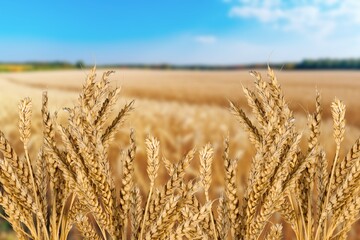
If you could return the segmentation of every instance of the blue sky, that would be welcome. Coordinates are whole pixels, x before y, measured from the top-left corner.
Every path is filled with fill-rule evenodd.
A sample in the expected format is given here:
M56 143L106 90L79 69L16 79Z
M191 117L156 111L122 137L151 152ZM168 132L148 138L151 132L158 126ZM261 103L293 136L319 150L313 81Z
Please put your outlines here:
M0 61L30 61L64 60L74 62L81 59L90 64L119 63L162 63L185 64L227 64L265 62L298 61L305 58L315 58L328 57L337 58L360 57L360 0L291 0L287 1L271 0L130 0L46 1L37 0L29 1L16 1L4 0L0 7Z

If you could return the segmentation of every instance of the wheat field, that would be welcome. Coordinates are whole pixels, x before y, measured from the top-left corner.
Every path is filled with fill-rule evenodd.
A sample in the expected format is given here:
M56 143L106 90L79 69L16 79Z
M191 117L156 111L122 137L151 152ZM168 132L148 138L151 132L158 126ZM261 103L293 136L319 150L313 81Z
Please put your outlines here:
M299 239L329 239L334 234L336 240L346 237L340 228L349 228L347 216L357 215L353 212L345 214L346 207L353 206L350 210L355 211L359 208L357 199L340 191L352 189L353 194L360 190L349 179L351 187L341 185L347 170L358 158L357 140L360 135L360 114L359 110L360 82L360 72L276 72L287 102L283 102L282 94L276 82L270 82L272 96L268 96L257 80L257 93L253 83L260 75L250 76L248 71L218 72L121 70L110 76L111 82L104 92L112 87L121 86L120 99L113 103L115 110L107 114L102 125L111 124L108 119L116 118L116 113L134 101L133 108L122 125L114 135L107 152L110 166L104 170L114 177L114 187L121 195L120 200L130 204L125 196L130 192L143 197L144 218L159 221L159 226L147 226L141 216L141 207L136 216L140 219L137 225L127 224L128 219L113 217L115 222L107 222L99 209L106 210L113 198L105 196L106 188L98 188L105 193L98 209L95 201L90 210L97 221L96 227L85 237L89 239L116 236L152 239L160 238L165 230L174 229L174 235L166 236L175 239L197 236L222 239L251 239L257 236L269 239L280 239L284 223L284 233L287 238L292 235ZM1 131L19 156L26 159L37 159L38 152L30 149L40 149L43 144L44 103L43 90L48 92L46 104L52 115L56 112L58 124L67 124L68 114L78 115L76 108L80 92L85 90L84 81L90 70L68 71L0 74L0 115ZM175 169L181 163L189 166L180 171L179 191L166 195L167 203L162 199L152 210L153 194L162 196L162 186L172 180ZM281 171L284 175L276 185L272 176L284 165L275 160L272 166L266 163L256 164L256 159L275 155L292 164L293 168ZM31 97L32 127L27 125L27 116L20 117L24 131L18 129L18 100ZM270 99L280 110L272 109L276 118L271 118L270 109L261 108L269 113L265 119L259 117L259 108L252 101L256 95L259 100ZM134 178L138 188L127 190L126 165L129 158L133 160ZM323 163L322 171L331 175L328 183L312 185L310 180L315 177L327 179L327 174L319 175L314 158ZM337 160L350 153L352 148L356 152L344 170L336 168L336 161L345 164L345 160ZM299 190L308 192L310 197L301 200L303 204L292 202ZM81 221L75 222L82 233L92 228L83 219L88 215L82 215ZM28 233L40 236L38 228L42 224L40 216L34 226L25 229ZM190 184L199 185L204 193L196 193L196 198L180 189L198 188ZM261 148L257 135L269 140L266 155ZM133 229L144 229L138 233L116 228L116 221L120 221L119 225ZM248 121L258 121L259 133L252 131ZM166 223L163 218L177 215L177 224ZM21 104L21 112L28 112L29 100L25 99ZM196 199L198 206L181 202L182 198ZM88 202L74 198L74 209ZM329 216L319 214L319 209L327 213L330 205L335 209ZM312 198L324 199L324 206L316 206ZM288 188L297 189L293 195L280 194ZM151 211L165 214L161 220L154 218ZM173 209L181 203L183 207L179 217ZM338 226L332 218L334 214L338 218L346 218ZM346 103L346 130L345 125L343 103ZM268 198L280 195L275 204ZM272 123L273 130L265 130L268 122ZM69 226L58 225L65 231L70 231ZM272 184L268 186L258 185L270 180ZM49 230L37 239L46 239ZM278 145L279 149L288 149L282 153L273 148ZM357 180L357 176L349 173L347 177ZM283 140L276 138L281 134L288 137ZM309 161L304 167L299 160ZM62 165L62 172L71 171ZM319 96L316 89L321 93L321 112ZM182 159L188 153L188 162ZM261 170L274 169L275 173ZM98 70L100 80L103 70ZM280 213L284 215L283 220L279 220ZM275 225L266 224L270 219ZM357 236L354 227L351 234ZM320 231L325 225L327 232ZM288 108L294 111L294 116L289 112ZM325 165L325 154L329 160ZM124 205L124 211L131 207ZM80 135L75 131L75 139ZM320 124L320 111L323 120ZM262 71L265 80L266 71Z
M172 101L178 101L191 104L208 104L218 106L228 107L228 100L239 101L245 106L246 100L242 93L242 86L249 87L253 85L253 80L249 75L247 70L231 71L188 71L180 70L174 71L168 70L147 70L115 69L115 73L112 79L115 85L122 86L122 96L138 99L147 99L165 102ZM347 103L349 119L348 123L360 127L360 117L358 113L360 105L358 100L360 87L360 72L356 71L286 71L278 70L276 73L281 82L282 87L291 107L295 111L303 113L313 109L313 101L316 88L321 92L324 105L330 105L335 96ZM30 94L35 90L43 90L54 91L53 98L61 98L62 94L73 93L74 97L81 89L82 82L89 70L83 70L48 71L40 72L8 73L1 74L0 78L4 80L1 84L6 84L2 90L6 92L14 87L18 90L22 89ZM329 109L324 109L325 116L330 117ZM264 74L267 72L259 70Z

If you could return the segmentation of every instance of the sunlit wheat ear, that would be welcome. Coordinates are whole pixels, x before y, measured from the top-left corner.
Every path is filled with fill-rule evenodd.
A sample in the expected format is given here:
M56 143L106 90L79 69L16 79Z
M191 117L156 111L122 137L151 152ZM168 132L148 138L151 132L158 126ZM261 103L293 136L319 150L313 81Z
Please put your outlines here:
M211 184L212 172L211 170L214 152L214 151L213 147L209 144L207 144L201 149L199 153L200 155L200 176L201 182L205 192L205 196L207 203L210 199L209 198L209 189ZM217 237L217 231L214 218L212 212L210 212L210 214L212 229L215 240Z
M162 161L170 177L171 176L172 176L174 172L174 164L169 160L165 157L164 158L163 156Z
M316 223L318 223L322 209L322 203L323 203L326 196L326 188L328 184L329 177L328 168L328 163L326 157L325 152L321 149L318 156L316 166L315 165L316 169L317 182L316 187L317 185L317 203L316 201L317 209L317 216L315 220Z
M122 230L123 238L125 237L127 229L127 216L129 212L132 193L131 192L134 185L134 163L136 151L135 134L134 130L132 128L130 135L130 146L128 150L127 149L127 154L124 154L123 159L123 172L121 180L122 184L120 191L120 205L121 211L114 217L119 218L120 225L124 227ZM115 208L114 211L118 211Z
M219 199L219 203L217 211L218 213L217 223L217 227L218 235L220 239L227 239L228 233L229 230L231 226L228 218L229 210L228 211L225 195L224 197L223 193Z
M117 115L111 123L104 131L103 136L102 134L102 139L104 146L108 146L109 142L113 140L115 134L123 122L125 118L134 108L134 101L130 101L132 102L125 104L125 106L119 111Z
M3 132L0 131L0 152L2 153L4 160L9 162L13 168L14 172L15 171L22 182L29 186L31 185L29 178L30 173L29 172L28 164L18 157L18 156L14 150L5 136Z
M188 239L196 238L198 236L205 234L203 230L199 229L200 228L197 224L198 228L194 227L189 228L189 230L181 231L183 233L181 233L177 236L175 236L174 232L171 232L171 234L169 236L170 239L183 239L183 236L187 238ZM185 205L181 210L182 220L179 220L183 222L186 221L191 218L191 217L194 213L188 205ZM178 226L177 229L179 228Z
M48 194L48 190L49 178L47 162L44 154L43 150L40 150L38 156L36 160L36 175L35 173L36 179L36 183L38 187L38 192L35 194L39 195L39 199L41 208L45 219L45 224L48 224L48 206L49 206L47 194Z
M143 215L142 202L142 198L140 192L140 190L138 186L134 186L131 193L131 205L130 209L131 227L131 237L132 239L136 239L139 229Z
M335 175L334 184L332 188L333 189L337 188L344 180L345 179L349 169L354 165L359 158L360 156L360 138L358 138L346 155L339 163L336 167L335 171Z
M52 149L57 149L55 139L55 132L53 120L50 115L50 113L48 107L48 97L47 92L43 92L42 99L42 106L41 110L43 129L43 140L44 144L43 149L44 155L51 156L52 156ZM55 160L53 157L47 157L45 158L48 163L48 173L50 178L51 184L53 184L55 179L54 178L55 169L57 168Z
M22 224L29 225L29 220L31 220L31 217L26 216L22 208L17 206L11 199L8 195L3 195L6 193L0 193L0 202L3 209L6 212L7 216L3 216L1 213L2 218L7 221L11 224L12 228L15 232L18 239L25 240L31 238L31 237L23 228Z
M170 235L170 239L184 239L181 237L185 236L189 236L188 234L192 231L196 231L196 226L208 216L211 210L212 202L207 202L205 205L200 208L199 212L195 214L191 213L189 214L189 218L184 221L184 223L177 227L175 231Z
M89 218L86 213L81 213L77 215L75 221L77 228L80 229L81 233L84 238L85 239L102 240L102 239L98 234L94 227L90 222Z
M120 95L121 88L117 88L109 92L109 93L105 100L103 101L101 106L97 113L93 113L97 115L94 118L94 123L98 130L101 131L106 123L107 120L110 116L112 112L113 111L111 111L117 102L118 99ZM100 101L99 104L101 104Z
M270 231L266 237L265 240L281 240L282 238L282 229L283 229L281 224L276 224L272 226L271 225Z
M158 140L152 136L150 136L146 139L147 153L148 161L147 172L150 179L150 184L153 185L154 185L155 179L157 177L159 166L159 154L160 144Z
M340 145L344 138L345 128L345 114L346 108L343 102L336 98L335 99L331 106L332 110L333 122L334 120L333 128L335 141L337 145Z
M157 218L156 221L151 223L149 230L146 234L145 237L146 240L159 239L163 239L162 235L167 232L169 231L168 226L172 224L173 222L172 217L177 209L177 206L182 197L178 196L172 196L163 208L160 214Z
M23 185L23 184L19 179L17 175L11 165L6 160L0 159L0 169L1 167L0 176L0 180L2 184L2 188L12 197L12 201L20 206L26 210L29 217L33 213L37 213L39 210L36 203L34 199L34 195L28 187Z
M31 99L27 97L20 101L19 106L19 125L20 139L24 144L26 146L30 138L31 130L31 125L32 107L32 103Z
M86 110L90 109L92 104L95 104L93 103L95 87L96 71L96 67L94 66L91 70L89 74L88 74L84 85L83 86L83 90L81 94L80 93L79 101L84 109L85 110Z
M337 216L336 220L338 224L343 224L344 225L340 232L341 236L343 236L339 239L346 239L347 236L349 231L350 231L353 224L356 220L358 220L360 209L360 198L355 198L357 199L353 199L344 207L342 212Z
M237 117L237 119L245 130L249 135L249 139L258 149L260 146L262 141L262 137L259 132L259 131L253 124L242 109L236 107L234 103L230 102L230 109L231 113Z
M210 187L211 183L211 179L212 175L211 170L213 158L214 151L211 145L207 144L201 149L199 153L200 155L200 164L201 168L200 169L200 177L205 193L208 202L208 191Z
M240 218L239 199L237 195L236 173L237 165L237 161L230 159L229 154L229 140L227 137L225 140L225 147L223 157L224 161L225 173L225 187L226 201L228 212L228 217L230 222L230 226L231 234L232 238L235 238L237 230L239 226Z
M190 165L190 163L194 157L196 150L192 149L178 162L174 165L174 169L173 173L168 180L165 185L160 188L159 194L155 194L148 209L145 214L147 218L151 221L155 221L156 218L160 213L163 207L172 195L174 195L179 188L180 190L184 177L186 168ZM150 187L149 196L151 191L152 191ZM151 212L151 214L147 213Z
M322 110L320 102L321 100L321 96L319 92L317 90L316 95L316 109L314 114L309 115L308 119L308 123L310 130L310 135L308 141L308 150L310 151L315 147L318 145L319 141L320 132L321 114Z
M158 173L160 159L159 161L159 152L160 144L158 140L152 136L149 136L146 140L146 147L148 164L147 165L147 170L148 176L150 180L150 188L145 208L145 212L142 221L142 223L140 231L140 239L142 239L144 234L145 234L145 228L146 220L147 222L149 217L148 214L148 210L150 206L151 199L152 199L154 183ZM149 233L148 232L147 237L149 237Z

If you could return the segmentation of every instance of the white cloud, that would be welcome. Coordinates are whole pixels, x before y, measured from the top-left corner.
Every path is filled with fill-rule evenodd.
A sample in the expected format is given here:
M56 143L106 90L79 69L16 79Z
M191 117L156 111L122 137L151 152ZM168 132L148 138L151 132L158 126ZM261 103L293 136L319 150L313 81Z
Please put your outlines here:
M230 17L236 17L246 19L255 19L261 22L286 31L293 31L307 34L316 37L321 38L330 34L341 28L360 25L360 0L308 0L298 1L292 0L288 1L270 0L256 0L252 1L244 0L240 0L240 3L231 7L229 14Z
M196 36L194 40L199 43L204 44L213 44L217 42L217 38L215 36L209 35L203 35L199 36Z

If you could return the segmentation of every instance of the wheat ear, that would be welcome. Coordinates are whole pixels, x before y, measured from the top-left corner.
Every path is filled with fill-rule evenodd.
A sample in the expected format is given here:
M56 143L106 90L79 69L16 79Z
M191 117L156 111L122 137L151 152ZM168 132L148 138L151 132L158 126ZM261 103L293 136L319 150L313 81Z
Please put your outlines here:
M229 212L229 217L231 233L232 238L235 238L239 227L240 218L239 199L237 195L236 177L237 161L235 160L231 160L229 156L229 140L227 137L225 140L225 148L223 157L224 161L225 171L225 189L227 208Z
M344 104L339 99L335 98L335 99L331 106L332 110L333 124L333 133L336 145L336 150L334 159L329 180L328 182L327 195L325 199L324 206L324 210L330 208L328 207L330 194L331 187L333 184L335 172L339 156L340 149L340 145L344 138L345 128L345 113L346 109ZM325 220L326 214L327 213L323 212L323 217L320 218L319 226L317 227L321 227L322 222ZM327 233L327 221L325 221L324 232Z
M200 178L202 183L203 189L204 187L206 201L208 202L210 201L209 196L208 190L209 190L211 183L211 169L213 158L213 151L214 151L211 145L207 143L200 151L200 166L201 164L200 173ZM217 232L215 224L215 221L211 210L210 212L210 217L214 236L216 240L217 238Z
M271 226L270 231L266 237L265 240L281 240L282 238L282 225L280 224L274 224L276 225Z
M148 137L146 141L147 149L148 162L147 171L150 181L150 188L148 196L142 223L140 231L140 239L143 239L143 235L145 232L145 223L147 216L148 210L152 196L153 189L155 180L159 166L159 143L154 137L150 136Z
M127 219L126 217L128 213L130 208L129 209L131 198L131 188L132 190L134 184L133 180L134 170L134 161L136 152L135 133L132 129L131 131L130 136L130 146L127 152L127 154L123 159L123 169L122 186L120 190L120 201L121 213L116 217L120 218L120 222L121 226L123 226L122 232L122 236L124 239L126 235L127 225Z

